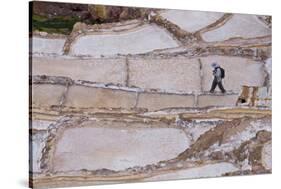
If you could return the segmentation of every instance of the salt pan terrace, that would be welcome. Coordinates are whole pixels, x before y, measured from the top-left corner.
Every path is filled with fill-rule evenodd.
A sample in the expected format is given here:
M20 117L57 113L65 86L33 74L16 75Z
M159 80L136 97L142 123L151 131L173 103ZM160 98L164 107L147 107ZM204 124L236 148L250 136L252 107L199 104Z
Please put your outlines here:
M271 26L259 19L268 17L254 15L172 10L160 10L143 19L112 23L89 25L82 23L76 23L70 35L62 36L35 31L32 39L31 60L32 75L30 75L31 93L30 121L31 143L34 149L31 153L32 161L32 180L35 187L59 187L130 182L135 181L149 181L190 178L271 173L271 62ZM213 77L211 65L215 61L225 69L226 76L223 83L227 91L224 95L217 89L214 94L209 93Z

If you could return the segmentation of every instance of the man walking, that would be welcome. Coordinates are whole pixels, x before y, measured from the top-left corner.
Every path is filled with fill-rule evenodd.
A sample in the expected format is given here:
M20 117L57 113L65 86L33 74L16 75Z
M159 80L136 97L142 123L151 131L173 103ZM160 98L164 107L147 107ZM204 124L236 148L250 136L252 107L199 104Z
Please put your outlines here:
M226 91L223 86L222 84L222 80L224 77L225 76L224 69L220 67L217 63L212 63L211 65L213 69L213 73L214 77L211 88L210 93L213 93L217 85L218 85L220 90L221 90L222 93L225 93Z

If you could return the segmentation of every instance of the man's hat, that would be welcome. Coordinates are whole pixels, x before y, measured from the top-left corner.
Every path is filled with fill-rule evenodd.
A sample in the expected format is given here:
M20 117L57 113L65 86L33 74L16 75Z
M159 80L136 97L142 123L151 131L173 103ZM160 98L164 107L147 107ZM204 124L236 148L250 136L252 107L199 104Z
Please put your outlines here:
M215 62L214 62L210 65L214 68L216 68L220 66Z

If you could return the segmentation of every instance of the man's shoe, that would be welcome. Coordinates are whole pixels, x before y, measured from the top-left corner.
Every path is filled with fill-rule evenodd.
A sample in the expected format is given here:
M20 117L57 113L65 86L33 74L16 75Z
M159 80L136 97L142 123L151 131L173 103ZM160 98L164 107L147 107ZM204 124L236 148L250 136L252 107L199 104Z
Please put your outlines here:
M214 93L214 90L211 90L208 92L213 93Z

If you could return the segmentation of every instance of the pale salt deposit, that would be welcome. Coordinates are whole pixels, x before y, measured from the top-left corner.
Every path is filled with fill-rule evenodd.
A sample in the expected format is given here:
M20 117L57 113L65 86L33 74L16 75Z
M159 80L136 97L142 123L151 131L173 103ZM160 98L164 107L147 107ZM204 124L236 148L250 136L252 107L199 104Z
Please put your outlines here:
M269 142L263 147L262 156L262 160L263 166L267 169L271 169L272 167L272 144L273 143Z
M63 48L65 41L65 39L52 39L44 38L34 37L30 40L32 40L32 53L47 54L53 54L62 55L63 53Z
M70 54L75 55L89 55L99 57L102 55L130 54L136 54L143 53L151 51L158 49L162 49L176 47L178 46L178 43L172 38L170 34L163 29L155 25L147 25L137 30L133 31L129 31L124 33L108 34L98 34L88 35L78 38L76 42L72 46Z
M176 10L168 10L162 12L161 15L163 17L182 28L183 29L189 32L194 32L205 27L219 19L219 18L223 16L223 13L213 12L194 11Z
M32 129L45 130L47 130L50 125L54 123L55 123L55 121L41 120L33 120L32 123Z
M220 151L229 152L234 149L239 147L242 143L255 137L257 132L263 130L270 132L271 132L271 121L269 120L265 121L255 120L256 121L251 121L247 127L241 132L239 132L225 140L222 144L216 143L209 148L208 150L209 152L216 151Z
M229 172L233 172L238 170L239 169L232 164L223 162L224 163L219 163L204 165L200 167L192 168L183 170L175 171L174 171L170 173L166 173L151 177L147 179L144 180L146 181L156 181L163 180L182 179L196 178L213 177L217 177Z
M32 140L31 142L32 148L30 148L32 156L31 158L32 162L32 169L35 173L40 172L41 172L40 165L40 159L42 155L42 151L45 145L45 141L44 141L47 135L47 132L41 132L32 135Z
M202 34L202 36L204 40L209 42L226 40L232 38L236 37L249 38L271 35L271 29L267 27L262 23L261 23L255 15L237 14L236 13L230 20L220 27L214 30Z
M92 170L100 169L104 168L114 170L121 170L135 166L144 166L148 164L156 163L159 161L174 158L188 147L189 141L182 130L170 128L139 128L127 127L121 128L116 125L117 129L113 127L109 128L87 127L66 129L59 140L57 145L53 160L54 164L54 170L59 171L64 171L85 169Z

